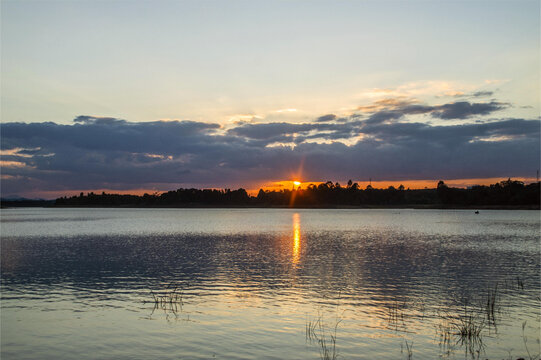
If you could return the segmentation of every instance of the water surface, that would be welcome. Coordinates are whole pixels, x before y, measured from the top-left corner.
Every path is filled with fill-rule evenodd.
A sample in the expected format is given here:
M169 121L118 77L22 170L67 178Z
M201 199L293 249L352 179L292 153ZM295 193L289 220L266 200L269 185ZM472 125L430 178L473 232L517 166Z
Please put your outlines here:
M463 358L504 359L539 355L540 319L540 220L538 211L483 211L401 210L185 209L3 209L1 213L1 359L157 359L317 359L333 352L343 359L412 359ZM457 334L469 318L478 329L480 335L468 340ZM155 304L157 295L174 302ZM486 311L489 299L494 299L493 311Z

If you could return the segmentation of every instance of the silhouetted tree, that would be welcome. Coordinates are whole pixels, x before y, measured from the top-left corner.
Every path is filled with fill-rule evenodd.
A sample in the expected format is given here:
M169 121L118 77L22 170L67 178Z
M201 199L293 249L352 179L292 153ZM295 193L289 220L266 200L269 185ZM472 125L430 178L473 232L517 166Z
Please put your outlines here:
M236 190L226 189L222 190L210 189L179 189L158 194L145 194L141 196L112 194L88 192L86 196L82 193L78 196L58 198L54 203L59 206L212 206L290 206L294 196L294 206L330 206L349 205L353 206L372 205L412 205L479 206L483 205L494 206L532 206L539 207L540 201L540 182L525 185L521 182L509 179L489 186L474 186L469 189L450 188L443 181L439 181L435 189L405 190L402 184L397 189L390 185L387 189L376 189L369 185L363 190L359 188L358 184L348 180L347 188L341 187L339 183L328 182L317 185L310 184L306 189L267 191L260 189L256 197L252 197L242 188Z

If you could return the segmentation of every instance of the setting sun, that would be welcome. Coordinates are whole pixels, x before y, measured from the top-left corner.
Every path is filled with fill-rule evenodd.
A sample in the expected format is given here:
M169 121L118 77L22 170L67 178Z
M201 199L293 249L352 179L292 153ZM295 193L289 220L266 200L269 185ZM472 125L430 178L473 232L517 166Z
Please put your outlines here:
M301 184L301 182L297 181L293 181L293 184L296 186L300 186Z

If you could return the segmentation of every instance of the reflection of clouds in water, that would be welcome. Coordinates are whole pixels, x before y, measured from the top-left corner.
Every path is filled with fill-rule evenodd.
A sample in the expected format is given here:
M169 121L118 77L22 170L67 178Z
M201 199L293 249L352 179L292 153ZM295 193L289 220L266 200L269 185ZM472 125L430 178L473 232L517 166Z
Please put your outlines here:
M298 213L294 213L293 216L293 243L292 262L294 265L298 263L300 259L301 234L300 225L300 214Z

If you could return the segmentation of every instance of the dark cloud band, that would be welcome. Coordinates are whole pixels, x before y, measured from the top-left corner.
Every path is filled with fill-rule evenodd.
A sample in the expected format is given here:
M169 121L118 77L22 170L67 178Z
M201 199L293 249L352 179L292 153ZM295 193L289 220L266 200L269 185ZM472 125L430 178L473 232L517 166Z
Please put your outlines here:
M52 123L1 123L2 169L2 195L23 193L29 189L52 190L115 188L128 189L156 186L168 189L187 184L202 186L249 186L261 181L289 179L303 163L303 177L312 180L373 177L386 180L490 177L505 176L531 176L540 165L540 119L505 119L487 122L445 126L401 121L405 113L374 113L363 120L354 115L346 121L337 122L335 117L323 115L326 120L300 124L280 123L238 125L225 131L219 124L190 121L160 121L137 123L111 118L80 116L71 126ZM439 106L440 116L449 116L455 111L466 113L489 111L469 106L459 109ZM410 105L407 111L415 113L424 111L422 106ZM297 146L284 146L280 143L292 143Z

